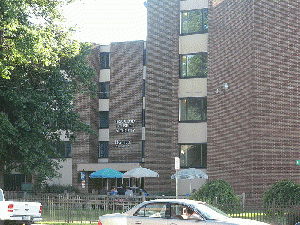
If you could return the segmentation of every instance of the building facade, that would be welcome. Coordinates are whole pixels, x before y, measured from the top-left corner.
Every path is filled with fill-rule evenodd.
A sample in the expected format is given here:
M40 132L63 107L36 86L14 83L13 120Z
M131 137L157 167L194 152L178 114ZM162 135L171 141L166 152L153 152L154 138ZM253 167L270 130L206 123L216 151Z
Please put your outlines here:
M145 190L154 193L175 192L175 183L170 176L175 173L174 158L179 156L181 168L198 168L208 173L210 180L224 179L232 185L237 194L245 193L246 201L259 202L263 192L277 180L290 179L300 182L295 161L299 158L299 98L299 34L300 30L299 1L235 0L147 0L148 18L148 35L146 41L134 41L94 47L95 54L92 61L99 74L99 98L96 102L86 96L78 109L82 115L86 115L87 122L94 125L99 137L82 136L73 147L72 165L73 185L77 185L82 191L91 191L95 186L87 176L80 176L108 167L124 172L140 166L159 172L160 178L148 178L144 180ZM200 179L191 181L189 186L186 181L179 181L180 194L186 194L202 185L205 181Z
M299 30L300 26L299 13L300 1L234 0L212 0L209 15L209 61L208 90L209 94L208 109L208 172L210 179L223 179L229 181L238 194L245 193L248 201L260 201L262 194L270 185L279 180L290 179L299 182L299 170L295 162L299 157L300 136L299 103L300 98L299 91Z
M147 33L147 41L132 41L107 45L94 46L94 51L99 53L93 59L93 64L99 73L99 98L98 102L99 127L98 148L93 147L95 138L84 137L73 145L73 185L87 192L95 188L94 182L88 179L88 175L93 172L108 167L124 172L140 166L151 169L159 173L159 178L144 178L144 188L150 193L175 193L175 181L170 178L175 172L175 157L181 157L181 168L198 168L206 172L207 162L207 93L206 89L207 77L207 30L208 2L191 0L187 1L169 0L162 1L150 0L147 3L148 20ZM196 179L187 186L185 181L179 181L179 194L187 194L193 189L197 189L206 181L202 179ZM94 101L90 99L80 105L86 115L91 115L87 118L90 125L95 115L95 104L89 104ZM90 111L86 112L84 104L88 103ZM81 180L83 173L85 180Z

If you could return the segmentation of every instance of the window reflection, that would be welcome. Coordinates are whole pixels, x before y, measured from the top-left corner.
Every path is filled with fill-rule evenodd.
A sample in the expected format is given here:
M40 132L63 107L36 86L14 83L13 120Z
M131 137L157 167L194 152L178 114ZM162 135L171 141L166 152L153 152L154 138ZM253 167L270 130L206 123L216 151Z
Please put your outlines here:
M207 97L203 97L205 98L192 98L180 99L179 108L180 106L179 113L179 120L180 122L199 121L206 121L207 119Z
M208 9L206 8L204 9L185 11L181 13L181 34L185 34L202 33L206 33L208 29Z
M180 148L180 164L181 168L191 167L196 168L206 168L207 166L207 144L191 144L187 145L181 145Z

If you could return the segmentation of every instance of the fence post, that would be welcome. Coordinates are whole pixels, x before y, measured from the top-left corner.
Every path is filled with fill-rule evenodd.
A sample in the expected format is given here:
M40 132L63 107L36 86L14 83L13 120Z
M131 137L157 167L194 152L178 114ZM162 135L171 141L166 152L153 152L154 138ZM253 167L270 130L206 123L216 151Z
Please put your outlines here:
M68 192L66 196L67 200L67 223L69 223L70 219L70 215L69 202L69 194Z

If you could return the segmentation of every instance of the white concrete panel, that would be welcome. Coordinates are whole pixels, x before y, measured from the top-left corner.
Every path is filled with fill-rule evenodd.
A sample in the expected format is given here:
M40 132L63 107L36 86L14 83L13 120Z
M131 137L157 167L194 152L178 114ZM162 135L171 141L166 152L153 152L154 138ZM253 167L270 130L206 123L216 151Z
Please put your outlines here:
M209 4L208 5L208 0L188 0L186 1L180 1L180 8L181 12L183 10L190 10L197 9L208 8Z
M143 109L147 108L146 107L146 104L145 97L143 97Z
M179 54L200 53L198 52L207 52L208 38L208 34L206 33L204 34L197 34L182 36L179 37Z
M110 69L101 69L100 71L99 82L106 82L110 81Z
M99 99L99 111L109 111L109 99Z
M142 140L146 140L145 137L145 127L142 127Z
M78 164L77 169L77 171L97 171L102 169L109 168L114 169L118 171L128 171L132 169L139 168L141 165L138 163L108 163L102 162L104 163L100 163L96 164L97 163L91 164Z
M207 180L203 178L197 178L195 179L186 179L178 180L178 194L181 195L187 195L193 193L193 190L198 190L201 186L205 184ZM204 170L202 171L207 171L205 170Z
M203 123L178 123L178 143L206 143L207 141L207 123L205 122L201 122Z
M98 163L108 163L108 158L99 158L98 161Z
M67 186L68 185L72 185L72 160L73 159L69 158L64 161L59 163L59 164L63 167L59 169L58 172L60 175L60 177L45 181L50 185L54 185L52 184L59 185L63 185ZM54 161L56 161L55 159Z
M99 141L109 141L109 129L99 129Z
M110 52L110 47L112 46L108 45L101 45L100 48L100 52Z
M190 79L179 79L179 89L178 96L179 98L188 97L203 97L207 96L207 78L192 78Z

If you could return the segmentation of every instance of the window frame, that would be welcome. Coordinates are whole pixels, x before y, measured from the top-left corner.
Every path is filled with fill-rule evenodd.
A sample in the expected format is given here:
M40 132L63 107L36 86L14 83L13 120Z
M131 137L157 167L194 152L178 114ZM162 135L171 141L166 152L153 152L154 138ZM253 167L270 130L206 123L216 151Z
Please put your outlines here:
M202 8L202 9L184 10L180 12L180 36L182 36L194 34L199 34L208 33L208 8ZM201 27L199 30L199 31L192 32L186 31L188 32L183 32L183 26L184 22L189 23L189 19L188 18L185 22L183 19L183 14L186 13L187 13L187 17L189 18L189 13L191 13L195 12L197 11L201 12ZM189 27L189 24L186 26ZM205 22L206 20L206 24Z
M194 123L203 122L207 122L207 97L187 97L185 98L179 98L179 115L178 122L181 123ZM188 106L187 101L197 99L201 100L201 104L200 108L201 114L201 119L195 120L197 119L188 119ZM181 118L183 114L182 112L183 108L185 108L185 120ZM182 103L181 103L184 99L186 102L185 107L183 107Z
M109 111L99 111L99 129L105 129L109 128ZM102 120L103 118L107 120ZM108 118L105 118L106 117Z
M144 205L137 209L133 215L133 216L137 217L148 218L160 218L158 219L168 218L169 216L169 203L167 202L156 202L152 203L149 203ZM165 216L163 217L154 217L151 215L146 215L146 210L144 209L147 209L147 206L152 206L154 205L162 205L162 209L161 207L162 210L165 205ZM139 215L139 213L141 210L145 210L144 211L143 215ZM155 215L154 213L153 215Z
M99 82L99 99L109 99L110 95L110 83L109 81L107 82Z
M209 53L205 52L201 52L197 53L185 54L180 54L179 58L180 64L179 78L182 79L200 78L207 78L207 67L208 64L207 55ZM200 64L201 70L200 76L183 76L183 57L194 56L196 55L201 55L202 61L203 62L204 62L201 66ZM188 71L189 64L187 59L186 64L186 72L184 73L188 74L189 69ZM206 68L204 68L204 64L206 67Z
M179 152L180 164L180 168L207 168L207 143L180 143L179 146ZM187 164L187 159L186 161L186 165L182 165L182 160L181 156L182 156L181 152L182 150L181 146L201 146L201 150L200 155L201 159L199 160L201 161L200 166L193 166L193 162L190 166L188 162ZM196 158L194 157L189 157L192 158ZM205 146L205 148L202 147ZM188 156L188 153L187 154Z
M99 53L100 69L110 69L110 52L101 52Z
M98 144L98 158L108 158L109 154L109 141L99 141ZM102 151L101 144L106 148L108 149L103 150L105 151Z

